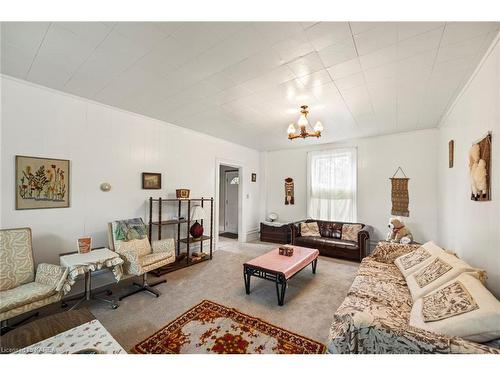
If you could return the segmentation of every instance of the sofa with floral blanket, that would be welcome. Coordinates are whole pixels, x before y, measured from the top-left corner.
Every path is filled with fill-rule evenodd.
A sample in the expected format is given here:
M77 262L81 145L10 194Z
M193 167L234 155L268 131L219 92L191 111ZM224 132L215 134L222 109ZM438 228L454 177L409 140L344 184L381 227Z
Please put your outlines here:
M328 353L491 353L500 354L499 340L482 344L466 340L460 337L453 337L435 333L409 325L413 302L412 297L405 278L398 268L394 263L395 259L418 249L420 245L403 245L380 242L371 255L363 259L353 283L345 299L334 315L334 320L330 329L328 348Z

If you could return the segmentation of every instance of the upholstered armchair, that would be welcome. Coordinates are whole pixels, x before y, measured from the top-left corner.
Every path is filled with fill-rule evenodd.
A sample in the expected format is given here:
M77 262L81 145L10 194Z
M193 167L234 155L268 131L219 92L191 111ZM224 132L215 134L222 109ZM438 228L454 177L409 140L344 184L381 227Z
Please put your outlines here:
M120 300L141 291L147 291L159 298L160 292L153 288L153 286L166 282L166 278L160 281L150 285L147 281L147 273L151 271L171 263L175 261L175 244L172 238L149 242L147 235L147 229L141 217L127 220L119 220L108 224L108 231L109 247L120 255L124 261L123 267L125 276L142 276L142 284L134 283L138 288L118 298Z
M63 294L70 290L67 281L67 269L56 265L43 263L38 265L35 272L35 268L32 250L32 238L30 228L0 229L0 308L1 334L5 333L13 327L8 325L8 319L15 317L61 300ZM32 315L15 324L19 324L33 316Z

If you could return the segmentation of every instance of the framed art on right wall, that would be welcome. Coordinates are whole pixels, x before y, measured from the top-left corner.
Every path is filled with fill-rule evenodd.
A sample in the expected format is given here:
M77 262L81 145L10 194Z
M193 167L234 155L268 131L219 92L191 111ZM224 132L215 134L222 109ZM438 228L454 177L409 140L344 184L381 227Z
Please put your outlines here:
M472 145L469 151L469 165L471 194L471 200L476 201L491 201L491 181L490 177L491 169L491 159L492 135L490 131L485 137Z

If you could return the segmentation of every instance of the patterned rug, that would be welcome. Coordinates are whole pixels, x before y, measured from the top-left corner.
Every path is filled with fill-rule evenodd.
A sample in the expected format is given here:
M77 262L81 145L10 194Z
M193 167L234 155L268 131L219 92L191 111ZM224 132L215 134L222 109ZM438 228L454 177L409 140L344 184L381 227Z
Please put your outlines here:
M242 313L234 309L210 301L206 299L134 347L133 352L144 354L198 354L265 354L320 354L325 352L325 345L268 323L260 319Z

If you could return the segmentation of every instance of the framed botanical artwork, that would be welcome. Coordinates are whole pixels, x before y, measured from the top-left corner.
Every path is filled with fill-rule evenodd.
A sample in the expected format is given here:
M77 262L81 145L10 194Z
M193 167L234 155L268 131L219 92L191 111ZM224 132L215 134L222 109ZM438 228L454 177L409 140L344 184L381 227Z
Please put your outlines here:
M157 173L143 172L142 175L142 189L161 189L161 173Z
M88 253L91 251L92 247L92 238L90 237L82 237L77 240L78 249L78 253L83 254Z
M251 176L251 180L252 182L256 182L256 173L252 173Z
M15 181L16 191L16 210L31 209L56 208L66 208L70 206L70 164L69 160L34 157L16 155Z

